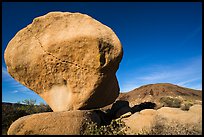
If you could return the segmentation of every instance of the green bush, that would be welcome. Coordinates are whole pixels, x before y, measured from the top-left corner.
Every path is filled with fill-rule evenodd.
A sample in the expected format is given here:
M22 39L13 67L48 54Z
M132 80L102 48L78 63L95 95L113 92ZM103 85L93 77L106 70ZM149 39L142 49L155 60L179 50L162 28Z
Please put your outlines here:
M183 110L188 111L191 106L193 106L193 102L189 101L186 101L182 103L181 108Z
M50 112L52 111L50 107L47 105L33 105L36 103L32 102L29 102L29 100L26 104L28 103L30 105L20 104L19 102L15 104L10 105L6 104L2 104L2 134L5 135L7 134L7 131L11 124L19 118L27 115L38 113L46 112Z
M21 102L27 105L33 105L31 106L35 105L36 101L37 100L30 99L26 99Z
M163 97L160 99L160 103L163 104L164 107L169 107L180 108L181 107L181 103L182 101L180 99L171 97Z
M125 124L120 120L122 119L115 119L117 120L112 120L110 124L108 125L106 125L100 126L93 122L88 122L86 123L86 127L83 133L81 134L86 135L125 135Z
M4 131L4 132L6 131L7 132L7 130L11 124L13 122L19 118L23 116L28 115L25 110L18 108L14 107L16 106L3 105L2 108L2 132ZM7 134L5 133L1 133L3 134Z

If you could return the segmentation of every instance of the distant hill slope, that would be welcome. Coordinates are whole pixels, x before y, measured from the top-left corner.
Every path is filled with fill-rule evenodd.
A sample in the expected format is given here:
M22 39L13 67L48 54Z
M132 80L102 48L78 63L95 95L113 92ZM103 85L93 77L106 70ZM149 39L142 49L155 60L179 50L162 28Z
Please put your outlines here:
M14 103L6 102L2 102L2 105L11 105L9 106L14 105L24 105L26 104Z
M14 106L18 107L23 106L29 106L27 104L15 103L6 102L2 102L2 106ZM39 105L33 105L36 106L41 106Z
M202 91L200 90L196 90L175 85L168 83L160 83L156 84L150 84L142 86L126 93L120 93L119 98L118 96L117 100L123 100L128 101L130 104L134 105L140 103L149 101L154 102L155 102L159 101L161 97L165 97L169 96L174 97L179 97L187 100L196 101L202 101Z

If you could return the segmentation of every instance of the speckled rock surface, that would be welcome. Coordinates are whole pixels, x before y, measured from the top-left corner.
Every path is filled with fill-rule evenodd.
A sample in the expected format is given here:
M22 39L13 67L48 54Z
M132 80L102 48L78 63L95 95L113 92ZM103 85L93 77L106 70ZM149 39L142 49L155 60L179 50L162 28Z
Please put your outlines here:
M122 46L116 34L108 27L89 16L81 13L59 12L51 12L45 15L35 18L32 23L18 32L10 42L9 42L4 55L8 71L11 76L18 81L41 96L54 111L59 111L83 109L89 109L102 107L107 105L113 103L119 94L119 88L117 79L115 75L123 54Z
M76 111L58 112L51 112L41 113L25 116L18 119L11 125L8 131L8 135L78 135L82 134L85 125L87 124L84 122L88 122L92 121L98 124L100 124L100 119L96 113L92 111L86 110L74 110Z
M166 130L164 131L159 131L166 134L184 134L188 131L181 131L183 130L187 130L192 132L191 134L193 133L193 129L191 129L192 127L196 129L196 130L201 132L202 130L202 105L193 105L188 111L184 111L179 108L177 108L163 107L157 110L151 109L146 109L139 112L133 113L130 117L122 119L122 120L128 128L129 127L125 134L128 134L133 135L137 133L143 133L144 131L147 133L153 130L157 127L159 127L157 130L160 128L162 130ZM168 129L170 130L169 131L163 127L172 127ZM174 127L175 133L172 133L173 129ZM176 131L180 131L178 133ZM183 127L180 126L182 125Z

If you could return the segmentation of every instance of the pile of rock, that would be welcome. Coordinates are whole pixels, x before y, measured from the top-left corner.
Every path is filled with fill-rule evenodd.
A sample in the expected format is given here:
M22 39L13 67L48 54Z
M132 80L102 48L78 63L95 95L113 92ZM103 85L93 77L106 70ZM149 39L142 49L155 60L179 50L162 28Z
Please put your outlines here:
M35 18L31 24L19 31L9 43L5 51L5 60L9 74L16 80L35 92L44 99L54 112L50 113L37 114L24 117L19 119L11 125L8 134L79 134L80 128L83 124L84 119L94 120L100 123L100 121L95 113L90 110L106 106L114 102L119 94L119 86L115 74L119 66L123 53L122 46L116 34L108 27L98 21L87 15L79 13L59 12L51 12L43 16Z
M132 106L133 102L139 98L132 93L132 100L125 100L125 97L115 101L119 94L119 86L115 74L119 66L123 53L121 44L115 33L108 27L102 24L89 16L80 13L58 12L52 12L34 19L32 23L17 33L13 39L9 43L5 52L5 60L8 71L12 77L35 92L44 99L54 112L39 113L22 117L15 121L10 127L8 131L8 135L56 135L83 134L87 123L94 122L100 125L109 125L113 119L119 119L125 123L125 134L137 134L143 132L149 133L158 126L159 121L160 127L165 126L175 127L176 124L171 122L176 121L180 125L198 125L198 133L201 133L202 127L202 105L192 105L188 111L184 111L179 108L162 107L157 110L155 109L156 103L148 102L143 99L142 103ZM161 135L166 130L162 129ZM181 134L176 132L174 134Z

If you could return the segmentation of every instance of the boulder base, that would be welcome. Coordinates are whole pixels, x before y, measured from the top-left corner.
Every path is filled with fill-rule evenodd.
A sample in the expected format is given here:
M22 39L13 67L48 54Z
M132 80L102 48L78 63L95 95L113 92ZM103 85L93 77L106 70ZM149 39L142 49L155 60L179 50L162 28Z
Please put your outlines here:
M72 134L76 135L80 135L86 125L85 121L89 122L92 121L98 123L96 124L100 124L100 119L98 115L95 112L86 110L75 110L77 111L57 112L50 112L35 114L22 117L15 121L10 127L8 131L8 135L68 135Z

